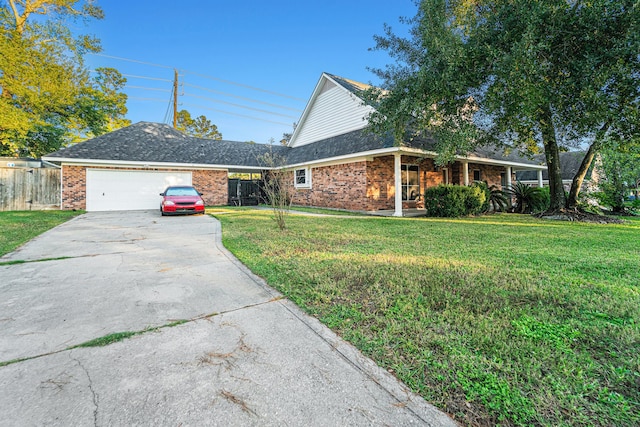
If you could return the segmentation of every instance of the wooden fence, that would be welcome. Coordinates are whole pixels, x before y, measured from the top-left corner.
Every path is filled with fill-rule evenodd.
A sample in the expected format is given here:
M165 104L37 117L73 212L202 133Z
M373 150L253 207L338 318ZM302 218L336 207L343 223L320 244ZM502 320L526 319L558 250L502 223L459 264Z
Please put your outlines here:
M60 209L61 187L60 179L61 170L52 168L34 168L30 169L18 168L0 168L0 211L33 210Z

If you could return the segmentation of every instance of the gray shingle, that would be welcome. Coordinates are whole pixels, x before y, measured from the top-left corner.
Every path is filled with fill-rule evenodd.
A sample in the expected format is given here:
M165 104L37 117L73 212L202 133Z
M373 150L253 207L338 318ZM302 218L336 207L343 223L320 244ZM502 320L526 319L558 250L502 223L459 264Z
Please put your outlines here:
M73 159L154 163L191 164L202 164L215 166L260 167L265 166L260 157L271 151L286 160L286 164L293 165L394 147L393 137L374 134L364 129L358 130L294 148L282 146L222 140L215 140L190 137L164 124L140 122L135 124L66 148L46 156L50 160L66 158ZM512 154L508 156L494 148L485 148L477 149L473 154L482 158L515 161L522 163L536 164L536 161L521 158ZM434 140L418 137L405 145L409 147L430 151L434 150Z

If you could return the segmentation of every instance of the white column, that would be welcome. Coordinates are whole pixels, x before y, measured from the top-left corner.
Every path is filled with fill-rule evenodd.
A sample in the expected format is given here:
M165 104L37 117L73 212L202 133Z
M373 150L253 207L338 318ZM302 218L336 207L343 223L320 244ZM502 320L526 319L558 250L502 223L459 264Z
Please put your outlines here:
M512 169L509 165L506 169L507 169L507 175L506 173L507 183L507 188L510 189L512 188Z
M402 209L402 187L401 164L401 154L397 153L394 153L394 166L395 200L395 211L393 216L401 217L403 216Z
M468 162L464 161L463 163L462 161L463 169L463 177L464 185L467 186L469 185L469 173Z
M543 172L542 170L538 170L537 172L538 186L540 188L544 187L543 186Z

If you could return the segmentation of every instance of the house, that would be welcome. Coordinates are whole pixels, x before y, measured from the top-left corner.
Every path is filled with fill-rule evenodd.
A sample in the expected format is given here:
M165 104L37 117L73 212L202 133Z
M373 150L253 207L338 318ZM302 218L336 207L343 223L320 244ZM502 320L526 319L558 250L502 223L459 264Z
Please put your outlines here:
M565 190L569 191L572 185L573 179L578 171L585 156L586 152L582 151L569 151L560 153L560 163L562 183ZM549 186L548 173L547 169L542 171L542 180L539 181L535 171L529 170L524 170L516 172L516 180L529 185L537 187ZM593 190L597 185L601 174L595 166L599 161L599 155L588 170L584 180L583 189L587 191ZM534 156L533 160L541 163L545 162L545 155Z
M230 173L261 172L269 168L259 159L270 151L283 159L283 166L290 170L294 204L362 211L387 210L400 217L405 209L415 207L417 198L426 187L446 183L467 185L475 180L485 181L490 185L510 185L518 170L534 170L540 179L545 167L531 160L504 154L493 148L481 148L466 156L460 156L445 168L435 165L434 141L429 139L415 139L398 147L393 139L368 132L366 119L372 107L365 104L358 95L369 86L323 72L287 146L274 146L244 142L211 140L189 137L163 124L141 122L69 147L48 155L43 159L62 165L62 209L110 210L129 209L156 209L159 203L158 194L167 184L192 184L204 193L203 197L209 205L225 204L229 201L228 179Z

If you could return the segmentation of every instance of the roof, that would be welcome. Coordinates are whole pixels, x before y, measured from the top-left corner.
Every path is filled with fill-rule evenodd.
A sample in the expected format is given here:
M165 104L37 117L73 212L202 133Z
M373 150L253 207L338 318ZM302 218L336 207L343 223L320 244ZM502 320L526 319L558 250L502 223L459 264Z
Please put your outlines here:
M226 167L228 166L261 167L260 156L272 150L282 152L286 147L235 141L217 140L190 137L165 124L145 122L140 122L71 146L45 156L49 161L78 160L182 164L195 164Z
M66 148L46 156L45 160L62 162L83 163L143 164L147 166L159 164L177 167L189 167L218 168L238 170L262 169L266 166L260 157L270 152L281 156L283 165L295 166L305 164L315 164L396 152L435 155L435 141L431 138L416 138L397 147L391 135L382 136L370 132L360 118L357 126L335 126L335 121L345 124L344 113L352 113L353 103L350 99L339 113L324 105L325 110L335 114L324 115L315 125L330 128L332 132L322 132L314 134L319 140L312 139L298 145L291 143L287 146L259 144L246 142L197 138L186 135L165 124L141 122ZM457 157L472 162L512 166L516 169L542 169L538 160L523 158L514 153L506 154L501 150L494 147L481 147L466 155ZM323 85L329 81L336 87L343 88L338 93L348 92L359 99L362 92L372 86L328 73L323 73L292 137L292 142L301 130L314 102L322 91Z
M583 151L573 151L569 152L560 152L560 163L562 180L572 180L580 167L586 153ZM519 171L516 176L517 180L522 181L537 181L537 171ZM538 155L534 156L534 160L540 162L545 162L545 155ZM543 180L548 180L548 171L544 170L542 174ZM592 167L588 172L586 178L590 180Z
M353 157L384 152L417 150L430 153L435 152L435 141L427 138L417 138L401 147L396 146L391 135L381 136L364 129L357 130L294 148L283 146L190 137L165 124L141 122L132 125L63 149L45 156L46 160L63 162L100 162L187 165L195 165L211 167L259 169L267 166L260 157L270 152L279 155L287 166L321 162L343 157ZM523 165L537 165L536 161L522 158L512 154L507 156L496 148L481 147L467 156L470 161L507 162Z
M354 94L358 96L360 92L366 91L373 86L367 84L348 79L325 72L324 74L328 76L343 87Z

